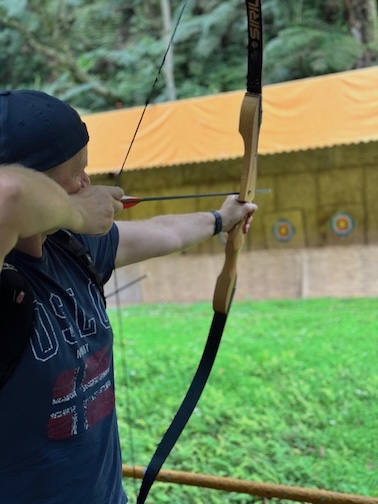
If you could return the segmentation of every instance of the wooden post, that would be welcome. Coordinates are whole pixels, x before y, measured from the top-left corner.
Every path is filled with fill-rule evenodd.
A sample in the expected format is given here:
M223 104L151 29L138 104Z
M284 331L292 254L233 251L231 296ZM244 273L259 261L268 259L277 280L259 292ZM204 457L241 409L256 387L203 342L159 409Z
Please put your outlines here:
M315 504L378 504L378 498L347 494L323 490L266 483L255 482L227 477L220 477L202 474L185 472L183 471L161 470L155 481L207 488L231 492L241 493L268 498L288 499L294 501ZM138 479L142 479L146 468L139 466L134 467L125 465L123 467L123 476Z

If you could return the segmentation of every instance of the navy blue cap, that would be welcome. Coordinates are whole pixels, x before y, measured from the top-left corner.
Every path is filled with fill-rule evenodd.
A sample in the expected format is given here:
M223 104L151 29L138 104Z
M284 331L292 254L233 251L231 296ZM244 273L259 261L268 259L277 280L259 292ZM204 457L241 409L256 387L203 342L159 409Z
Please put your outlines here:
M16 163L43 172L70 159L88 143L89 138L87 129L76 110L66 103L43 92L32 90L20 90L16 91L0 90L0 164L7 164Z

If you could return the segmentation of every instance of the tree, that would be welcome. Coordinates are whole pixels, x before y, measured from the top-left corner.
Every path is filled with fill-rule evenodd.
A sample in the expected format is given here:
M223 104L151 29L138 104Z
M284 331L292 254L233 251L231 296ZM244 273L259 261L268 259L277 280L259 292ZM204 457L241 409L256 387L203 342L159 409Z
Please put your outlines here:
M361 67L370 66L378 62L378 21L377 4L376 0L345 0L345 4L347 16L349 31L352 36L363 45L363 51L356 63L356 67Z
M166 56L165 64L163 68L165 76L168 100L173 101L177 98L174 74L173 49L173 40L171 41L172 28L171 9L169 0L161 0L161 8L163 20L164 32L164 40L166 45L168 49Z

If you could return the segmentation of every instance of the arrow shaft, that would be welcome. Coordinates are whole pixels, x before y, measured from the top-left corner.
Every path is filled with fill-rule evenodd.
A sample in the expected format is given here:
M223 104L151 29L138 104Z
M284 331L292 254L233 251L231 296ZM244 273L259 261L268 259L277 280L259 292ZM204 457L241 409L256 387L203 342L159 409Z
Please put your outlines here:
M136 205L142 202L155 201L171 200L188 199L203 198L225 196L234 195L238 195L238 192L221 192L219 193L212 193L192 194L180 195L160 196L144 197L142 198L130 196L124 196L121 200L125 209ZM270 189L260 189L255 192L262 194L271 192Z

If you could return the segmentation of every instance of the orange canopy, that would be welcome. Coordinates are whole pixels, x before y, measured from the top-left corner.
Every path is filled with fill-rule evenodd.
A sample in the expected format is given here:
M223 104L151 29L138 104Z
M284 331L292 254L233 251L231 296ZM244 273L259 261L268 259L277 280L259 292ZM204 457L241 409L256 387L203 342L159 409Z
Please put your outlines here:
M265 86L263 90L263 120L259 143L259 154L264 155L378 140L378 67L363 69ZM245 91L232 92L153 105L147 108L140 128L124 169L129 170L229 159L243 156L243 143L238 131L240 107ZM88 171L89 175L119 171L143 111L143 106L83 116L90 134Z

